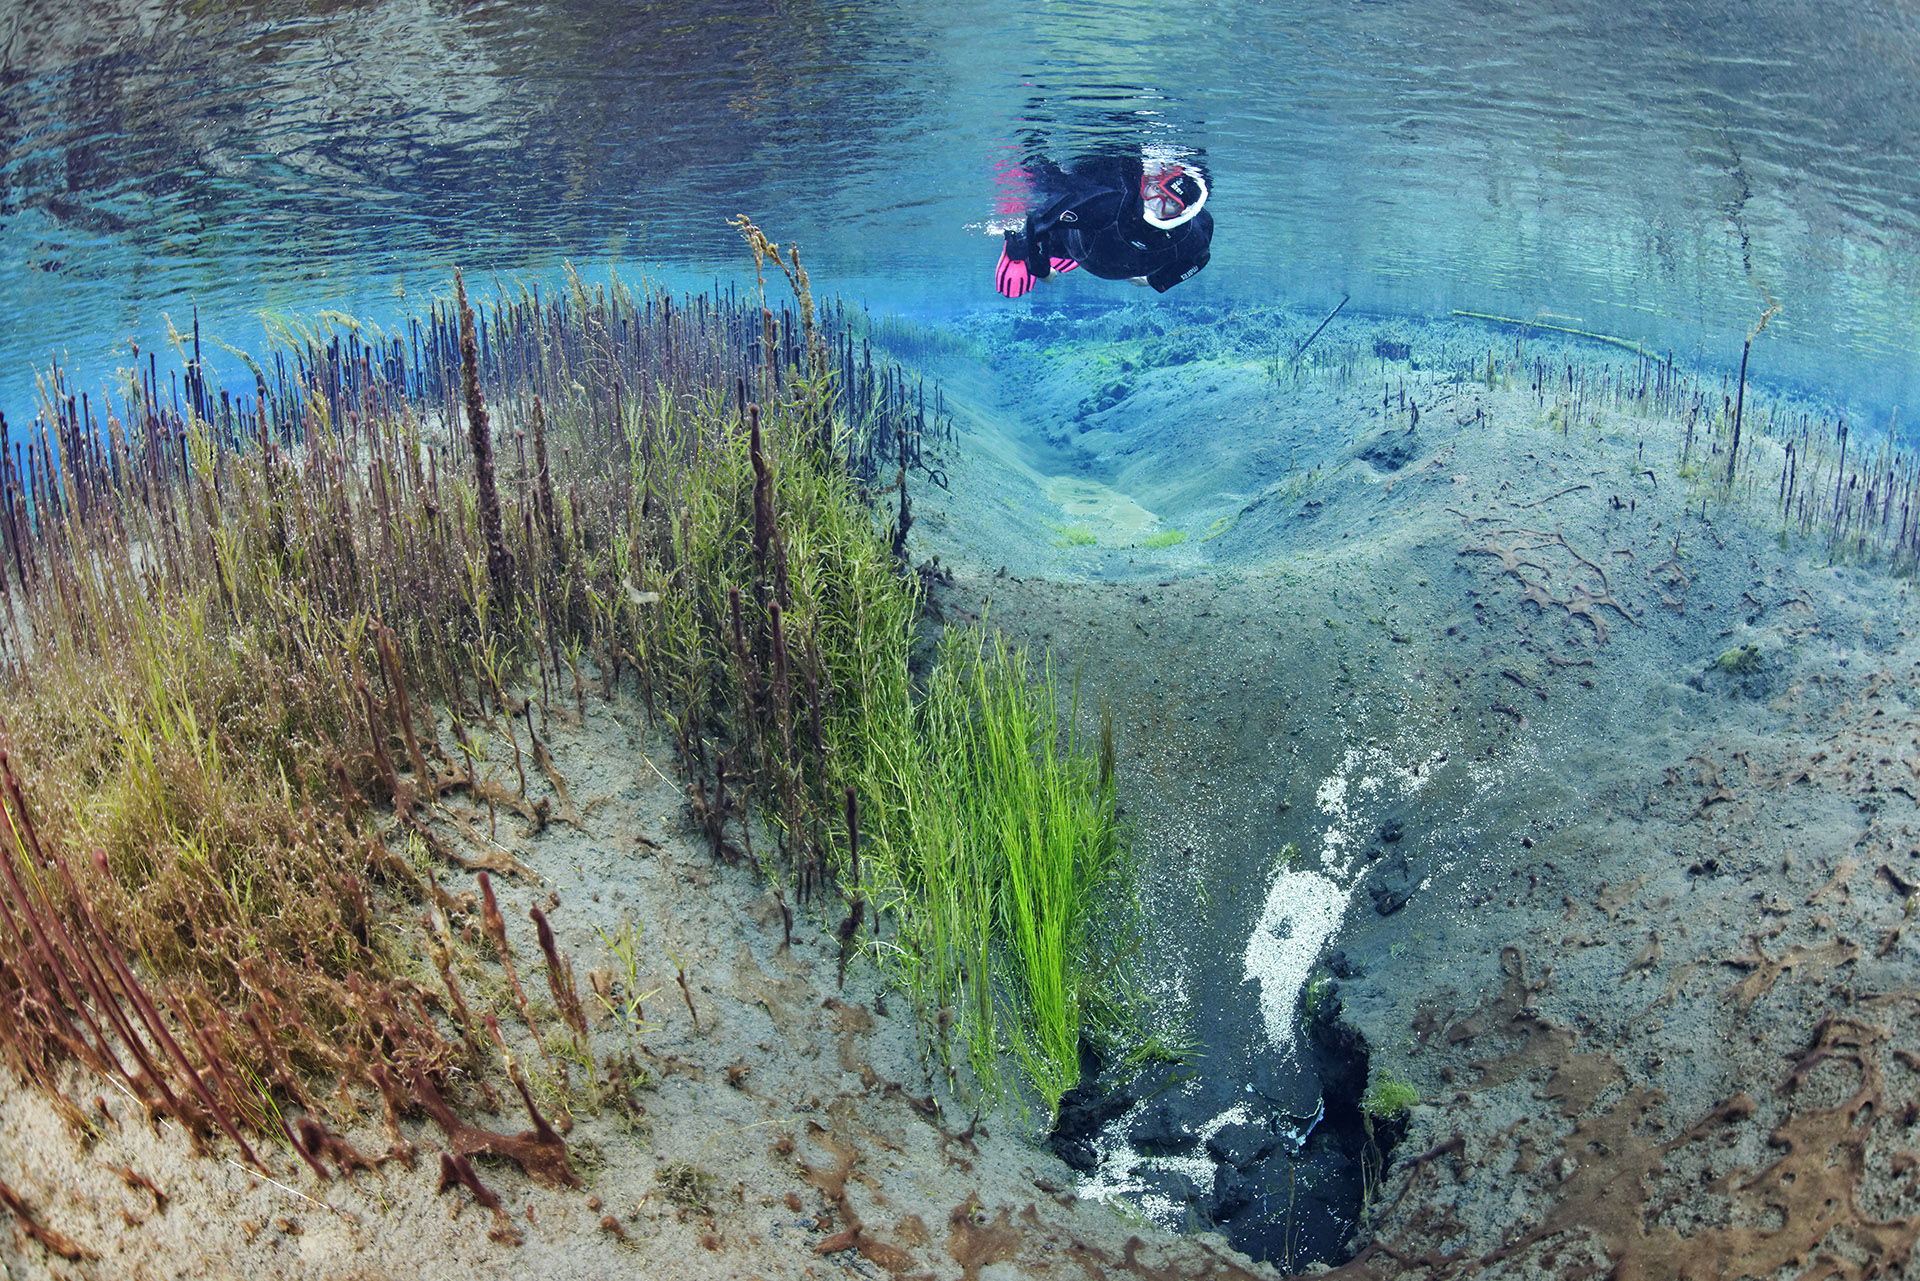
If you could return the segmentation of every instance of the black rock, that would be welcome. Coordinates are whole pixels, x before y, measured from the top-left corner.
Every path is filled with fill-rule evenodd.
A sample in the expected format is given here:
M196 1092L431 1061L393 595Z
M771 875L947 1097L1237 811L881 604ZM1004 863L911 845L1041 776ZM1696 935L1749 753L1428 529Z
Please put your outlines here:
M1379 837L1383 842L1392 843L1399 841L1404 833L1404 822L1398 818L1393 818L1382 824L1378 830Z
M1209 1204L1209 1213L1215 1222L1228 1222L1248 1210L1256 1201L1259 1191L1258 1183L1240 1173L1230 1166L1223 1165L1217 1168Z
M1145 1190L1165 1197L1177 1205L1192 1204L1203 1200L1203 1193L1186 1174L1170 1170L1135 1167L1131 1173L1145 1184Z
M1171 1105L1165 1101L1159 1101L1146 1108L1128 1130L1128 1140L1135 1149L1150 1155L1165 1155L1189 1149L1197 1139L1195 1131L1181 1118L1176 1115Z
M1083 1173L1094 1170L1098 1164L1098 1156L1092 1144L1086 1140L1064 1138L1055 1134L1049 1141L1050 1146L1057 1156L1070 1168Z
M1075 1087L1062 1095L1053 1132L1054 1137L1073 1139L1088 1139L1129 1109L1136 1100L1124 1087L1105 1093L1096 1085L1084 1084Z
M1378 882L1369 886L1369 892L1376 912L1382 916L1390 916L1405 906L1411 895L1410 887L1403 885L1394 885Z
M1378 877L1367 886L1377 914L1388 916L1403 908L1413 892L1414 878L1405 854L1397 854L1380 866Z
M1335 977L1344 980L1352 980L1362 976L1365 968L1348 957L1344 950L1336 950L1327 959L1327 967Z
M1248 1123L1234 1123L1220 1128L1207 1141L1206 1150L1216 1160L1231 1166L1237 1170L1242 1170L1271 1154L1279 1146L1280 1138L1264 1126Z

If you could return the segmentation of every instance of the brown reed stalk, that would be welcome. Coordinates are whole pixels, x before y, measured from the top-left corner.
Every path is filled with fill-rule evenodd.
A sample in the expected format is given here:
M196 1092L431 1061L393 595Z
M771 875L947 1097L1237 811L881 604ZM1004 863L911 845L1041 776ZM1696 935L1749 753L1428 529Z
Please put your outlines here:
M843 892L849 912L837 929L839 946L838 971L838 986L843 989L846 970L858 932L864 917L866 904L861 888L859 861L859 813L856 789L849 785L845 790L845 814L849 843L849 881L853 888Z
M429 1074L416 1064L407 1069L415 1100L441 1128L456 1156L487 1155L514 1160L533 1178L550 1186L580 1187L580 1179L571 1171L565 1142L539 1111L518 1066L509 1055L506 1060L510 1076L522 1097L535 1128L512 1135L492 1132L460 1120L444 1099Z
M535 504L543 536L547 544L547 554L552 562L559 562L564 554L565 546L556 522L553 503L553 491L547 450L545 414L541 398L536 394L532 400L532 433L536 470Z
M676 961L676 977L678 985L683 995L683 999L689 1012L695 1032L699 1033L699 1020L691 996L690 987L687 981L684 965Z
M375 647L391 692L390 696L397 704L397 713L415 777L415 786L430 801L440 793L437 776L428 767L415 728L413 712L400 657L398 639L384 623L376 621L371 629Z
M529 915L536 927L537 937L546 962L549 989L564 1020L579 1038L583 1046L590 1045L590 1034L582 1005L579 998L570 960L560 954L547 918L538 906L530 907Z
M1725 480L1729 485L1733 481L1741 435L1746 375L1752 340L1763 331L1767 324L1781 308L1769 298L1769 306L1756 325L1743 342L1743 352L1739 371L1737 392L1732 421L1732 434Z
M760 405L751 402L748 406L750 450L750 458L754 473L753 500L754 527L752 541L755 561L761 580L765 581L768 571L768 558L775 527L775 520L772 501L772 478L762 442Z
M483 896L482 925L486 936L493 944L504 968L518 1008L537 1044L540 1040L539 1030L517 975L504 927L504 918L500 912L489 875L482 870L477 879Z
M464 1186L474 1197L476 1202L491 1212L494 1218L494 1226L488 1233L489 1238L501 1244L517 1246L523 1244L524 1238L499 1200L479 1179L470 1162L464 1155L442 1153L439 1180L435 1195L443 1194L456 1186Z
M478 351L473 312L469 305L461 272L456 268L456 292L459 306L460 346L469 443L475 462L480 517L488 551L489 575L502 617L511 608L513 564L503 540L501 509L495 481L490 423L479 383Z
M428 910L428 933L429 949L460 1026L463 1040L468 1049L470 1062L477 1065L484 1057L484 1051L479 1039L473 1016L452 968L452 935L446 924L444 910L437 915L430 903Z

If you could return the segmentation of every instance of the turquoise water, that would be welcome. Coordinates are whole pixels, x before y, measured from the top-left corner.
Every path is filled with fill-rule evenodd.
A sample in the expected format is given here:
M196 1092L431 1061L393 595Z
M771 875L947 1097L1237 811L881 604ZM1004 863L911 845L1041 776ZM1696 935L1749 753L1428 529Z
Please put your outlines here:
M1553 314L1705 364L1728 365L1770 297L1783 307L1756 355L1755 373L1817 384L1881 421L1914 396L1920 304L1920 185L1910 140L1920 135L1920 23L1906 6L1829 3L1580 4L1130 2L560 4L106 5L77 18L55 3L15 0L0 15L0 291L0 407L19 420L32 410L30 366L63 351L81 368L109 372L133 336L149 347L196 304L214 332L247 346L263 311L386 313L445 285L451 268L552 279L563 261L703 279L740 261L725 216L744 211L804 249L819 278L883 306L936 315L995 304L986 224L1023 194L1009 171L1034 144L1061 158L1101 146L1167 143L1205 156L1218 224L1211 267L1165 301L1327 303L1351 293L1355 310Z
M744 251L725 219L741 212L802 248L817 288L935 323L963 323L1024 363L999 367L1010 387L968 389L975 402L1001 402L1038 452L1123 486L1123 471L1189 521L1183 566L1243 510L1254 542L1280 505L1306 526L1321 497L1304 497L1323 462L1337 477L1345 440L1311 438L1349 411L1351 368L1338 384L1175 385L1199 346L1165 319L1118 308L1181 312L1181 323L1230 348L1249 307L1307 316L1296 337L1344 297L1336 340L1403 378L1405 332L1360 332L1355 317L1446 317L1455 310L1539 320L1669 352L1709 387L1739 363L1741 342L1775 303L1781 308L1753 348L1754 379L1816 392L1880 428L1920 393L1920 19L1898 6L1765 3L1510 6L1427 1L1287 7L1254 2L155 5L91 11L84 22L45 2L0 9L0 408L16 425L35 414L34 372L57 355L85 390L198 314L218 371L217 341L257 351L267 332L328 310L395 320L446 293L456 265L471 283L554 283L576 265L685 286L744 276ZM1201 1013L1214 1049L1267 1048L1241 942L1258 926L1292 965L1278 1011L1327 937L1296 903L1286 933L1266 927L1284 878L1269 872L1276 835L1340 844L1370 863L1395 818L1381 796L1411 813L1432 744L1396 756L1340 737L1375 731L1338 706L1286 729L1321 745L1302 762L1267 708L1217 736L1241 757L1217 812L1169 819L1159 853L1183 876L1196 845L1218 843L1223 868L1273 881L1259 897L1202 907L1209 923L1240 921ZM1205 159L1217 228L1210 267L1164 297L1076 277L1013 303L994 294L992 224L1019 212L1028 155L1171 146ZM1300 1144L1326 1113L1300 1065L1218 1053L1199 1090L1215 1121L1238 1114L1250 1095L1299 1123ZM1220 625L1188 620L1155 661L1245 705L1243 670L1280 670L1274 652L1218 644ZM1084 387L1045 384L1063 358L1047 341L1076 326L1089 345L1131 340L1157 354L1121 398L1155 432L1102 419L1112 372L1089 355ZM1415 838L1477 850L1484 832L1546 804L1522 793L1488 817L1449 778L1427 792L1445 813ZM1338 627L1382 624L1361 608L1282 648L1314 656L1297 683L1316 708L1349 677L1345 659L1321 660ZM1180 395L1216 406L1250 389L1221 421L1288 437L1265 453L1188 428L1178 439ZM1159 580L1162 561L1134 563L1132 535L1074 551L1086 576ZM1452 586L1468 551L1435 537L1433 557L1404 562ZM1477 370L1481 337L1406 328ZM1336 1196L1313 1257L1332 1258L1352 1222ZM1439 635L1460 630L1440 592L1419 594ZM1055 527L1030 542L1043 570L1062 559ZM1235 1238L1268 1257L1294 1258L1298 1242ZM1384 935L1372 949L1381 984L1398 984ZM1266 487L1298 471L1301 492L1280 494L1263 517ZM1053 514L1055 494L1027 495L1016 515ZM1520 382L1548 344L1511 353Z

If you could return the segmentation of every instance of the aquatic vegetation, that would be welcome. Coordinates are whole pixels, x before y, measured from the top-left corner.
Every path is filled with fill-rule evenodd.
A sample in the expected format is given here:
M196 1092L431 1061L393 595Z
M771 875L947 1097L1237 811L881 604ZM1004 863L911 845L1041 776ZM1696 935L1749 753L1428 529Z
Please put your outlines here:
M1186 541L1188 536L1184 530L1174 529L1166 529L1158 532L1142 540L1140 547L1151 550L1157 550L1174 546Z
M867 785L876 838L869 859L886 906L898 919L896 971L923 1007L944 1012L940 1031L956 1030L978 1081L990 1096L1003 1089L999 1056L1011 1051L1050 1109L1079 1080L1079 1041L1091 1013L1121 1009L1110 988L1117 957L1102 949L1096 923L1123 916L1127 909L1124 849L1117 826L1110 733L1104 730L1098 755L1078 739L1072 709L1062 726L1056 679L1050 665L1035 677L1024 651L1009 646L998 632L978 627L947 632L922 699L915 705L895 703L890 721L876 721Z
M1322 1009L1333 990L1334 983L1331 975L1321 974L1311 979L1302 991L1302 1012L1306 1021L1311 1022Z
M1381 1069L1370 1083L1360 1100L1360 1108L1374 1121L1391 1121L1404 1115L1420 1098L1418 1090L1388 1069Z
M924 697L908 677L919 581L904 570L911 475L939 484L943 402L855 344L843 307L815 307L799 262L744 224L750 246L789 277L797 305L573 284L557 299L526 290L476 311L462 283L403 337L323 331L258 363L251 398L212 388L195 352L170 404L153 355L104 415L50 370L37 436L0 476L0 653L9 839L0 844L0 1007L0 1056L86 1125L60 1074L75 1059L202 1140L280 1134L324 1177L332 1125L375 1103L401 1156L399 1117L426 1113L450 1145L443 1183L489 1198L466 1156L508 1155L541 1179L571 1180L565 1147L538 1107L596 1106L632 1085L615 1058L600 1082L587 1004L539 906L530 911L551 1003L529 1001L489 876L530 873L486 838L505 817L539 830L582 820L545 742L552 718L586 718L594 701L633 697L676 744L693 814L719 859L743 859L801 905L843 900L843 965L872 901L903 921L894 938L931 1029L958 1000L980 1078L998 1085L997 1057L1010 1047L1049 1105L1077 1076L1077 1042L1099 968L1084 926L1118 867L1110 765L1097 776L1071 735L1061 748L1055 687L999 644L947 649ZM590 973L592 996L629 1036L643 1024L636 933L612 940L625 974ZM458 1115L504 1071L535 1124L518 1137L477 1130ZM529 1083L489 1007L516 1012L545 1067ZM951 837L977 862L964 876L923 877ZM497 999L468 1000L477 955L498 967ZM747 798L775 835L773 850L754 848ZM683 966L675 966L690 1019L700 1022ZM444 887L476 873L478 894Z
M528 291L476 313L462 283L404 338L331 333L261 362L250 397L214 388L194 352L170 399L153 356L100 411L51 370L35 439L5 462L1 712L9 771L0 951L0 1056L86 1125L61 1085L61 1063L76 1059L198 1137L279 1134L326 1173L292 1122L319 1127L376 1099L389 1120L422 1110L440 1122L457 1157L485 1149L562 1179L566 1158L510 1058L505 1069L536 1123L524 1141L474 1130L453 1111L500 1066L501 1031L465 998L462 930L491 948L521 1018L563 1090L593 1096L592 1032L567 958L533 909L551 1008L528 1003L487 874L524 875L515 859L477 839L466 853L447 831L471 832L453 797L541 826L579 817L543 740L548 722L629 688L674 735L717 855L731 857L745 783L773 813L781 858L763 869L813 898L842 873L833 755L858 739L866 670L908 643L916 590L896 569L900 538L876 527L858 478L891 463L904 517L907 474L935 468L923 400L897 372L858 358L838 307L816 312L799 276L796 310L738 298L676 299L619 285L546 299ZM478 871L481 897L439 883ZM528 775L545 775L553 795L533 800Z
M1096 545L1097 539L1093 532L1083 526L1071 526L1060 529L1060 538L1055 540L1055 546L1063 548L1069 548Z

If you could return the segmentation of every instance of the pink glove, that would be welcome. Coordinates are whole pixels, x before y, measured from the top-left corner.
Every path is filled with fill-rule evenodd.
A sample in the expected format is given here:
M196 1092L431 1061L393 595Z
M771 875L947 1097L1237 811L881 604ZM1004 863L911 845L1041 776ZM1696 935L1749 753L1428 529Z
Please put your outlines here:
M1050 257L1050 264L1052 271L1057 274L1062 274L1075 269L1079 265L1075 259L1061 257Z
M1012 259L1004 244L996 272L996 281L998 292L1008 298L1019 298L1033 289L1036 283L1036 278L1024 262Z

